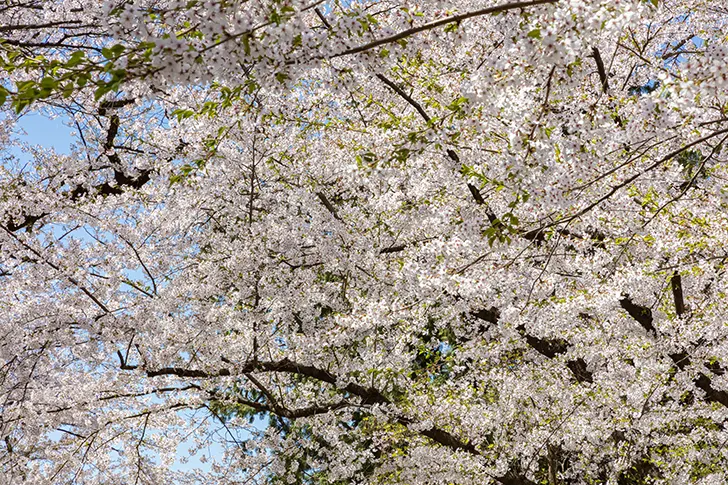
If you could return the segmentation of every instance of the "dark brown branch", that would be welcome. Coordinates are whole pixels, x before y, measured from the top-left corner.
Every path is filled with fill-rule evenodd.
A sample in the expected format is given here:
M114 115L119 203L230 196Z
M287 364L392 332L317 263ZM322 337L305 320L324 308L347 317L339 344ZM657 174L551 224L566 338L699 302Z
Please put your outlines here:
M653 324L653 317L651 309L634 303L628 295L625 295L620 301L620 306L647 331L653 336L657 336L657 331Z
M405 92L395 83L382 74L377 74L376 77L411 105L428 124L432 120L420 103L415 100ZM478 188L469 182L467 186L476 203L484 206L485 202ZM459 164L461 163L458 155L453 149L447 149L446 153L450 159ZM491 220L495 219L495 215L493 215L489 212L488 216Z
M480 455L475 446L471 444L461 441L452 435L438 428L433 427L429 429L420 431L421 434L449 448L466 452L473 455ZM413 424L413 421L403 417L401 417L396 420L402 425L407 426Z
M333 217L338 220L342 220L341 219L333 205L331 203L326 196L326 195L321 192L317 192L315 193L319 199L326 208L333 216Z
M61 268L57 265L43 257L41 253L17 237L14 233L4 226L0 226L0 227L7 232L9 236L16 240L16 242L32 253L41 261L60 273L63 274ZM73 277L66 277L66 279L92 300L105 314L110 314L111 312L94 294Z
M109 126L107 130L106 140L104 146L105 150L109 150L113 147L113 143L118 133L120 125L120 118L115 114L110 117L110 121ZM117 160L118 162L118 155Z
M15 232L21 229L27 228L31 228L37 221L49 214L47 213L42 213L38 215L27 215L21 220L16 223L13 219L8 220L5 227L11 232Z
M44 28L67 26L83 24L81 20L65 20L63 21L56 21L44 23L32 24L26 24L10 25L0 26L0 33L18 30L22 30L37 31ZM85 24L78 27L88 27L92 24Z
M230 376L231 372L227 369L223 368L218 371L213 373L209 373L201 370L181 368L182 367L168 367L155 370L146 371L147 377L169 376L173 376L189 378L211 378L223 376ZM137 366L126 365L126 370L133 370L137 368Z
M559 339L544 339L531 335L527 333L525 327L521 326L517 329L528 345L542 355L550 359L567 352L570 347L566 341ZM577 382L593 382L593 377L592 373L588 371L586 362L581 358L566 361L566 366L572 373ZM498 323L500 316L500 311L495 307L490 308L471 313L472 316L494 325Z
M680 316L684 314L686 309L684 301L682 283L681 276L676 270L671 279L671 286L673 297L675 307L677 315Z
M467 183L467 186L470 192L477 204L482 205L486 204L484 199L483 199L482 195L477 187L470 183Z
M646 329L652 329L651 332L656 336L656 331L654 327L652 313L650 309L634 303L626 296L620 302L623 308ZM705 394L705 399L709 402L716 402L728 407L728 392L721 390L717 390L712 387L712 383L710 378L701 372L693 381L696 387L702 390ZM683 370L690 365L689 357L687 352L683 352L673 353L668 355L678 369ZM716 374L719 374L723 369L719 366L711 366L709 363L704 365Z
M304 408L290 410L277 404L270 394L270 392L258 383L254 383L268 399L268 404L237 398L232 401L262 412L268 412L289 419L294 419L323 414L353 405L346 401L324 405L315 405ZM466 452L473 455L481 455L474 445L464 442L442 429L432 427L421 431L419 433L435 442L454 450ZM332 375L325 371L308 366L300 366L285 359L277 363L258 363L259 365L278 371L292 370L291 366L299 373L329 383L335 382ZM361 396L362 389L366 397L365 401L374 397L375 401L383 398L386 403L390 402L376 391L371 388L367 390L360 386L353 384L353 394ZM512 473L496 479L505 485L510 484L520 484L535 485L534 483ZM397 417L396 421L404 426L409 426L415 422L407 417ZM220 398L220 395L210 394L215 398ZM350 383L345 389L349 389L352 385Z
M123 370L133 370L137 368L137 366L131 366L127 364L127 360L121 352L120 350L117 350L117 355L119 359L120 363L120 368Z
M265 362L249 362L241 366L237 366L236 371L242 374L254 372L279 372L295 374L311 378L333 385L337 385L337 377L329 372L310 365L299 364L286 358L279 361ZM169 367L156 370L146 370L147 377L168 376L199 378L209 378L234 375L230 369L224 368L214 372L176 367ZM474 446L460 440L446 431L434 427L427 430L422 430L421 434L446 447L471 453L478 454ZM391 403L382 393L374 388L368 388L356 383L350 382L344 386L338 386L344 391L360 398L360 405L385 404ZM283 417L300 417L312 413L319 413L324 411L321 405L297 410L284 411L281 407L278 412L288 412L289 416ZM264 405L266 410L276 413L272 406L257 403L250 406L252 407L258 406L262 411ZM333 410L348 404L342 402L325 406ZM413 423L408 418L398 417L398 422L405 425ZM229 359L223 358L223 361L229 364L234 364ZM127 371L138 367L126 365Z
M482 196L478 188L474 185L470 183L467 183L467 186L471 194L478 205L484 205L485 201ZM461 163L458 153L451 149L447 149L447 154L450 159L459 164ZM491 222L498 218L488 210L487 216Z
M494 306L489 309L482 309L476 312L473 312L471 315L477 318L485 321L489 323L494 325L498 323L500 316L500 310Z
M318 8L314 8L314 11L327 29L331 31L332 27L320 10Z
M120 126L120 118L112 114L103 147L107 152L107 156L114 170L114 185L107 181L93 187L91 192L97 195L106 196L123 194L125 188L139 189L151 180L152 169L141 170L135 177L129 176L121 170L122 161L114 149L114 142L118 134ZM14 232L26 228L30 230L36 222L49 214L44 212L40 214L24 214L20 220L10 219L4 226L7 230ZM104 115L108 109L120 108L136 102L130 99L102 102L99 108L99 113ZM86 187L79 185L63 195L72 201L77 201L90 192Z
M343 401L326 405L315 405L303 408L295 409L288 409L279 405L267 404L248 400L236 397L232 399L226 396L210 392L211 398L222 401L230 400L237 404L252 408L257 411L270 413L288 419L296 419L314 416L324 414L351 406L349 402Z
M397 246L393 246L380 250L379 254L386 254L400 252L406 249L406 245L395 245Z
M548 110L549 99L552 87L552 83L554 75L556 68L555 64L551 69L548 76L546 84L546 91L544 97L543 103L544 110ZM536 126L534 124L534 129Z
M711 379L703 373L699 373L698 377L694 380L695 386L705 392L706 401L719 403L728 408L728 392L721 390L717 390L712 387Z
M498 5L448 17L408 29L388 37L382 38L360 46L335 54L330 57L341 57L367 51L380 46L390 44L406 38L418 33L434 29L448 24L457 23L470 18L540 5L558 3L559 0L532 0L534 1L516 2Z
M608 76L606 72L605 65L599 51L596 47L593 47L591 57L593 57L595 61L603 92L606 94L609 88L608 80Z
M157 287L156 282L150 271L142 259L135 247L126 239L120 236L120 237L132 250L143 269L149 278L152 284L153 292L156 296L157 292ZM142 290L144 293L148 294L148 293Z
M135 103L136 101L133 99L122 99L118 100L105 101L100 103L98 111L99 115L104 116L106 115L108 109L116 109L124 107Z
M189 390L193 389L200 390L200 386L193 384L182 387L170 387L156 388L146 392L130 393L117 394L101 396L102 397L97 398L102 401L123 398L128 398L141 397L145 396L159 393L174 392L180 392Z
M424 120L429 123L431 119L422 106L396 84L380 73L375 76L379 79L391 89L397 93L401 97L407 101L411 106L413 106Z

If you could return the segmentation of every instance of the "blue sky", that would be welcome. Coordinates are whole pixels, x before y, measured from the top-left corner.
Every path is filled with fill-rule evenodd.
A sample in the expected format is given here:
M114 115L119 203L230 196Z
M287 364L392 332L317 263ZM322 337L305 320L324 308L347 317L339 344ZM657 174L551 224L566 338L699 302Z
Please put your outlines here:
M53 148L58 154L71 154L71 146L75 140L73 136L74 128L67 125L68 119L61 117L53 118L40 114L31 112L20 117L16 126L16 134L19 141L33 145L39 145L46 148ZM183 471L197 468L206 471L210 469L210 463L203 463L198 456L191 458L185 465L178 460L172 469ZM22 162L29 160L30 155L17 148L13 148L10 152ZM189 448L193 445L192 441L179 443L178 454L180 458L186 455ZM220 454L222 450L219 444L211 443L209 447L200 451L214 454Z
M36 113L30 113L20 117L17 126L26 133L20 139L31 144L37 144L46 147L53 147L57 152L66 154L70 153L70 146L74 140L71 135L72 129L68 126L64 125L62 118L52 119L46 116Z

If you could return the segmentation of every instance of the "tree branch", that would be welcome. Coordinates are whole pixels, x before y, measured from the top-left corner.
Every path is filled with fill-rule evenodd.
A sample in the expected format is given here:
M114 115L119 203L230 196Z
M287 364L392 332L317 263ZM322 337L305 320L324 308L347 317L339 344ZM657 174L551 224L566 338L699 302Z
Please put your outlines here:
M566 341L559 339L543 339L534 336L527 333L525 328L522 324L517 329L528 345L542 355L550 359L565 353L569 350L569 345ZM588 371L586 362L581 358L566 361L566 366L572 373L577 382L581 383L586 382L590 383L594 381L592 373ZM471 313L472 316L494 325L498 324L500 317L500 311L495 307L490 308Z
M670 280L674 303L677 315L682 316L686 311L683 294L681 275L676 270Z
M453 23L457 23L470 18L517 9L541 5L558 3L560 0L531 0L533 1L518 2L503 4L448 17L405 30L391 36L376 40L371 42L333 55L332 58L350 55L366 51L384 45L390 44L406 38L418 33L434 29L441 26Z
M609 88L608 77L603 60L598 49L595 47L593 47L591 57L593 57L595 61L603 92L606 94Z
M376 76L379 79L391 89L397 93L401 97L407 101L410 105L414 107L425 121L429 123L431 119L422 106L417 102L409 95L393 82L383 75L378 73Z
M330 212L336 220L342 221L336 210L324 193L319 191L315 193L316 195L329 212Z
M712 385L711 379L703 373L699 372L697 377L693 381L696 387L702 390L705 394L705 399L709 402L716 402L728 407L728 392L721 390L716 390ZM624 309L626 304L633 310L627 312L646 329L651 328L656 333L654 329L652 313L650 309L633 303L628 297L624 297L620 302ZM687 351L683 351L674 353L668 355L678 369L682 370L691 364L689 358ZM706 363L705 367L716 373L722 372L720 368Z
M235 368L236 373L245 374L253 372L277 372L290 373L311 378L336 386L339 378L327 371L310 365L300 364L285 358L278 361L266 361L248 362ZM155 370L146 370L147 377L172 376L188 378L210 378L233 375L232 370L225 368L213 372L175 367L168 367ZM297 410L287 410L281 407L268 406L260 403L246 402L242 403L258 409L269 411L287 417L302 417L310 415L323 413L325 409L334 410L351 404L343 402L321 406L314 406ZM465 451L472 454L480 454L474 446L465 442L445 431L435 427L420 431L421 434L446 447L457 450ZM361 405L384 404L391 404L391 401L375 388L367 387L351 382L343 386L339 383L339 389L361 398ZM404 425L410 425L414 423L411 419L401 416L396 418L397 422ZM223 362L234 365L232 361L223 357ZM138 367L126 365L126 370L132 370Z

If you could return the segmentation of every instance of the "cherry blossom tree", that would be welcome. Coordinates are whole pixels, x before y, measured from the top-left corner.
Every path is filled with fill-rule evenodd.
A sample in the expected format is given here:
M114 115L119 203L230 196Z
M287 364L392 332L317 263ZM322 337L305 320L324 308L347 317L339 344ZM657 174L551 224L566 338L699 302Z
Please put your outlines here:
M55 484L264 484L570 484L725 483L728 458L727 296L728 184L723 143L728 137L728 8L719 0L346 1L340 0L8 0L0 6L0 142L3 146L0 187L0 475L2 483ZM63 118L77 137L71 154L17 142L18 118L31 110ZM205 465L187 469L174 463L192 458Z

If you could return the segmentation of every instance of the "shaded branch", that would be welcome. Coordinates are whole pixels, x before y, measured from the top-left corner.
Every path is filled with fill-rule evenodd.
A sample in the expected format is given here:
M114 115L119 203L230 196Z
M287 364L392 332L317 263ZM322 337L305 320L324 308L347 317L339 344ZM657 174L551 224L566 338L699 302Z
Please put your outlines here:
M657 331L653 324L653 317L651 309L634 303L628 295L625 295L619 302L621 307L650 334L657 337Z
M529 334L522 324L517 329L528 345L542 355L552 360L559 355L566 353L569 349L569 345L565 340L559 339L543 339ZM566 366L572 373L577 382L581 383L586 382L590 383L594 381L592 373L588 371L586 362L581 358L566 361ZM499 322L500 316L499 308L493 307L489 309L484 309L471 313L472 316L489 323L495 325Z
M43 23L33 24L4 25L0 27L0 33L11 32L17 30L24 30L35 31L46 28L68 26L74 25L78 28L83 27L90 27L94 25L90 24L82 24L82 20L64 20L62 21L56 21Z
M593 47L591 57L593 57L595 61L603 92L607 94L608 88L609 90L608 77L603 60L599 51L596 47Z
M705 399L709 402L715 402L728 407L728 392L713 388L711 379L703 373L699 372L697 377L693 381L694 385L705 393ZM645 328L652 328L654 330L652 313L650 309L633 303L629 298L623 298L620 303L624 307L623 301L633 310L627 312ZM687 351L676 352L678 353L667 354L679 370L683 370L691 364ZM706 363L705 366L716 374L721 375L723 371L721 367ZM680 295L681 300L683 295Z
M97 195L106 196L123 194L126 188L139 189L151 180L152 169L141 170L136 176L129 176L121 169L122 162L118 154L114 151L115 141L120 129L120 118L116 115L111 115L103 147L114 171L114 184L106 182L93 186L91 191L82 185L78 185L68 192L63 194L71 201L77 201L91 192ZM24 214L20 220L11 219L6 222L4 227L10 231L15 232L22 229L30 229L37 221L50 214L44 212L40 214ZM99 114L105 115L108 109L120 108L135 103L134 99L123 99L100 103Z
M350 382L342 386L337 377L333 374L325 370L309 365L300 364L285 358L279 361L254 361L248 362L235 368L236 373L244 374L254 372L277 372L290 373L311 378L333 385L346 392L360 398L360 405L391 404L390 400L374 387L365 387L354 382ZM268 411L287 417L302 417L326 412L350 405L350 403L343 401L338 403L292 410L250 401L240 402L256 409ZM191 378L210 378L234 375L230 369L224 368L213 372L175 367L168 367L155 370L146 370L147 377L172 376ZM452 449L465 451L472 454L479 454L474 446L463 441L447 432L435 427L419 432L437 443ZM410 425L415 422L405 417L396 417L397 422L404 425ZM223 357L223 362L234 365L232 361ZM126 365L126 370L132 370L138 367Z
M385 248L379 251L379 254L386 254L400 252L405 250L406 249L406 245L395 245L397 246L393 246L386 248Z
M321 192L316 192L315 194L326 208L333 216L336 219L342 221L336 210L326 196L326 195Z
M684 301L682 283L681 276L676 270L670 280L674 303L677 315L681 316L685 313L686 309Z

